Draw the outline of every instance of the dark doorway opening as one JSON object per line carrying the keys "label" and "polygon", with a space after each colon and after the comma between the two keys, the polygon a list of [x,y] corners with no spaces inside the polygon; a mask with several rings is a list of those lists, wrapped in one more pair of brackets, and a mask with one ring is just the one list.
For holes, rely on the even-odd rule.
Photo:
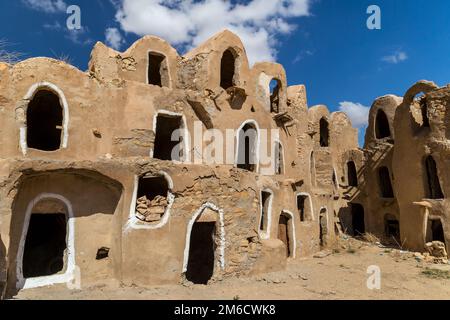
{"label": "dark doorway opening", "polygon": [[254,125],[250,124],[246,124],[239,132],[238,158],[238,162],[237,166],[238,168],[253,172],[256,171],[256,158],[257,136],[257,131]]}
{"label": "dark doorway opening", "polygon": [[390,175],[389,169],[386,167],[380,167],[379,170],[379,179],[381,196],[384,198],[394,198],[394,194],[392,185]]}
{"label": "dark doorway opening", "polygon": [[390,239],[394,238],[397,242],[400,242],[400,228],[399,221],[393,216],[389,214],[386,214],[384,219],[385,221],[385,235]]}
{"label": "dark doorway opening", "polygon": [[352,218],[353,235],[356,236],[361,236],[365,234],[365,220],[364,207],[360,204],[351,204]]}
{"label": "dark doorway opening", "polygon": [[390,137],[391,133],[390,134],[390,129],[388,119],[384,111],[379,109],[376,118],[376,123],[375,128],[376,138],[379,139]]}
{"label": "dark doorway opening", "polygon": [[23,277],[29,278],[53,275],[58,273],[64,269],[65,261],[64,253],[67,246],[66,241],[66,215],[59,213],[51,213],[47,214],[33,214],[31,215],[25,243],[23,258]]}
{"label": "dark doorway opening", "polygon": [[439,241],[445,244],[446,243],[445,238],[444,232],[442,224],[441,219],[429,219],[428,222],[426,240],[427,242],[438,241]]}
{"label": "dark doorway opening", "polygon": [[221,61],[221,80],[220,84],[222,88],[226,90],[231,87],[235,86],[235,79],[236,59],[235,55],[230,48],[223,53],[223,55]]}
{"label": "dark doorway opening", "polygon": [[270,111],[274,113],[278,113],[279,111],[280,99],[281,81],[277,79],[272,79],[272,80],[269,85],[270,89]]}
{"label": "dark doorway opening", "polygon": [[51,91],[45,90],[41,90],[36,93],[30,102],[27,109],[27,146],[30,148],[46,151],[54,151],[59,149],[61,145],[62,126],[63,120],[63,110],[61,106],[59,96]]}
{"label": "dark doorway opening", "polygon": [[286,257],[290,257],[292,253],[291,252],[291,229],[290,225],[291,219],[290,217],[283,213],[282,213],[279,218],[278,239],[280,240],[285,244],[286,250]]}
{"label": "dark doorway opening", "polygon": [[[174,160],[179,161],[182,157],[184,151],[181,146],[183,139],[181,131],[182,125],[182,116],[175,116],[160,114],[157,116],[156,133],[154,147],[154,152],[153,157],[158,159],[165,160]],[[175,141],[171,141],[173,137]]]}
{"label": "dark doorway opening", "polygon": [[166,59],[164,55],[153,52],[150,52],[149,55],[148,60],[149,58],[148,65],[148,82],[149,84],[158,86],[162,87],[163,85],[162,75],[164,63]]}
{"label": "dark doorway opening", "polygon": [[260,229],[261,231],[265,231],[267,229],[268,225],[268,217],[270,213],[269,207],[272,194],[271,193],[266,191],[262,191],[261,194],[261,199],[262,203],[261,204],[262,208],[261,214]]}
{"label": "dark doorway opening", "polygon": [[430,199],[443,199],[444,197],[441,187],[438,175],[436,162],[435,161],[432,156],[428,156],[425,161],[427,180],[427,197]]}
{"label": "dark doorway opening", "polygon": [[323,147],[328,147],[329,145],[329,126],[328,122],[325,118],[321,118],[320,123],[320,146]]}
{"label": "dark doorway opening", "polygon": [[202,284],[206,285],[213,275],[214,271],[215,242],[214,239],[216,227],[214,222],[195,222],[192,228],[190,239],[190,243],[188,264],[186,274],[186,279],[196,284]]}
{"label": "dark doorway opening", "polygon": [[328,227],[327,220],[327,210],[323,208],[324,209],[321,209],[319,217],[319,228],[320,245],[321,247],[325,247],[327,244]]}
{"label": "dark doorway opening", "polygon": [[353,161],[349,161],[348,163],[347,161],[347,168],[348,184],[349,186],[356,187],[358,186],[358,180],[356,166],[354,162]]}

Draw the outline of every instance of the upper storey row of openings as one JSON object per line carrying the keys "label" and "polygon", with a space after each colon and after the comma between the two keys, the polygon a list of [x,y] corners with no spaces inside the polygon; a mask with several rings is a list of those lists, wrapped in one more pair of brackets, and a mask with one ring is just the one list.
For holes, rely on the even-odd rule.
{"label": "upper storey row of openings", "polygon": [[89,66],[90,73],[98,79],[107,82],[117,79],[122,80],[139,82],[159,87],[173,89],[181,89],[202,92],[206,89],[212,90],[217,94],[222,90],[234,95],[238,90],[246,96],[255,97],[269,112],[278,113],[286,111],[287,99],[287,84],[285,70],[280,64],[269,62],[257,63],[250,68],[245,49],[239,37],[228,31],[223,31],[188,53],[184,56],[180,56],[175,49],[162,39],[152,36],[146,36],[136,42],[126,51],[121,53],[107,47],[101,43],[97,43],[91,55]]}

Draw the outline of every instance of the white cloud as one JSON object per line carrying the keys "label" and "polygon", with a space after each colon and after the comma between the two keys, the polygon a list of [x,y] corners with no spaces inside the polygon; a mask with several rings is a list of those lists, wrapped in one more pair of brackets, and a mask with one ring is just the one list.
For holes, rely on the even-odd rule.
{"label": "white cloud", "polygon": [[251,63],[266,60],[273,61],[277,54],[276,48],[277,44],[276,37],[282,34],[290,34],[297,26],[289,19],[309,15],[310,0],[252,0],[247,3],[233,3],[229,0],[169,0],[165,1],[157,0],[116,0],[112,2],[117,6],[116,18],[122,30],[142,36],[148,34],[160,36],[174,45],[189,48],[197,46],[214,34],[226,28],[238,34],[244,43]]}
{"label": "white cloud", "polygon": [[89,36],[90,30],[86,27],[82,26],[80,29],[68,30],[66,31],[65,38],[71,41],[75,44],[82,45],[88,45],[93,43],[93,41]]}
{"label": "white cloud", "polygon": [[113,48],[114,49],[119,50],[121,46],[124,42],[124,40],[120,32],[117,28],[107,28],[105,32],[105,36],[106,44]]}
{"label": "white cloud", "polygon": [[370,108],[359,103],[344,101],[345,102],[340,102],[339,110],[346,113],[347,115],[350,119],[354,127],[361,128],[365,127],[368,123],[368,119]]}
{"label": "white cloud", "polygon": [[60,30],[62,29],[62,25],[57,21],[56,21],[52,23],[45,23],[43,26],[44,28],[48,30],[52,30],[55,31]]}
{"label": "white cloud", "polygon": [[67,4],[62,0],[22,0],[23,3],[31,9],[48,13],[52,13],[65,12],[67,8]]}
{"label": "white cloud", "polygon": [[407,54],[403,51],[397,51],[391,55],[385,56],[382,59],[382,61],[393,64],[397,64],[401,62],[406,61],[408,58]]}

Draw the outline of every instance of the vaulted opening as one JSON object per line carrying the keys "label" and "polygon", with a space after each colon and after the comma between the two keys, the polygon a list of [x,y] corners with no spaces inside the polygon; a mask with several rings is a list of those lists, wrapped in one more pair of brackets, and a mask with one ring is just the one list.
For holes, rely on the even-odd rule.
{"label": "vaulted opening", "polygon": [[31,213],[25,244],[23,256],[23,274],[24,278],[30,278],[48,276],[60,273],[65,267],[66,234],[67,230],[66,223],[66,214],[58,212],[52,212],[48,213]]}
{"label": "vaulted opening", "polygon": [[259,227],[260,231],[267,231],[268,229],[268,221],[270,213],[270,208],[269,208],[272,195],[270,192],[266,191],[262,191],[261,194],[261,212],[260,225]]}
{"label": "vaulted opening", "polygon": [[171,160],[180,161],[183,155],[182,143],[183,139],[181,131],[182,127],[182,117],[175,115],[168,115],[159,113],[157,117],[156,131],[153,157],[162,160]]}
{"label": "vaulted opening", "polygon": [[202,284],[206,285],[213,275],[214,271],[215,251],[216,247],[215,242],[216,225],[215,222],[195,222],[193,225],[190,237],[189,257],[187,266],[186,279],[196,284]]}
{"label": "vaulted opening", "polygon": [[446,244],[444,232],[441,219],[439,218],[430,218],[429,220],[428,218],[427,229],[426,238],[426,242],[439,241],[445,244]]}
{"label": "vaulted opening", "polygon": [[54,151],[59,149],[61,145],[61,140],[63,120],[63,110],[60,101],[59,96],[51,91],[47,90],[39,90],[34,96],[28,105],[27,112],[27,146],[30,148],[46,151]]}
{"label": "vaulted opening", "polygon": [[258,139],[258,135],[256,127],[252,123],[247,123],[238,133],[238,148],[237,167],[241,169],[254,172],[257,167],[257,159],[256,154]]}
{"label": "vaulted opening", "polygon": [[355,165],[354,161],[348,161],[347,164],[347,175],[348,185],[352,187],[357,187],[358,185],[358,181],[356,165]]}
{"label": "vaulted opening", "polygon": [[430,154],[425,160],[426,178],[427,178],[426,183],[427,198],[431,199],[443,199],[444,195],[442,191],[438,175],[437,166],[434,159]]}
{"label": "vaulted opening", "polygon": [[391,180],[390,173],[388,168],[383,166],[379,168],[379,180],[380,190],[382,198],[394,198],[394,194]]}
{"label": "vaulted opening", "polygon": [[221,67],[220,86],[225,90],[231,87],[236,86],[235,80],[236,64],[236,56],[232,49],[227,49],[223,54],[221,61]]}
{"label": "vaulted opening", "polygon": [[284,152],[281,143],[277,142],[275,144],[275,149],[274,151],[275,155],[275,159],[274,163],[275,167],[275,173],[276,175],[280,175],[284,173]]}
{"label": "vaulted opening", "polygon": [[377,113],[376,120],[375,129],[376,137],[377,139],[381,139],[386,138],[391,136],[390,128],[388,119],[384,111],[380,109]]}
{"label": "vaulted opening", "polygon": [[284,243],[286,250],[286,257],[291,257],[293,254],[292,250],[293,240],[293,234],[291,217],[288,215],[284,213],[283,212],[280,216],[279,220],[278,229],[278,239],[282,241]]}
{"label": "vaulted opening", "polygon": [[329,126],[328,122],[325,118],[321,118],[320,121],[320,146],[323,147],[328,147],[329,145]]}
{"label": "vaulted opening", "polygon": [[352,220],[353,234],[355,236],[360,236],[365,234],[365,220],[364,207],[360,204],[351,203]]}
{"label": "vaulted opening", "polygon": [[281,87],[282,85],[280,80],[276,78],[272,79],[269,85],[270,91],[270,108],[271,112],[275,113],[279,113],[280,112],[279,108],[280,104],[280,95]]}
{"label": "vaulted opening", "polygon": [[162,176],[144,176],[139,179],[138,184],[136,207],[136,217],[143,221],[151,223],[158,223],[162,218],[168,205],[168,199],[169,185],[167,180]]}
{"label": "vaulted opening", "polygon": [[327,244],[328,227],[327,216],[327,210],[324,208],[322,208],[319,215],[319,235],[320,245],[321,247],[325,247]]}
{"label": "vaulted opening", "polygon": [[397,242],[400,242],[400,227],[399,222],[396,218],[396,217],[390,214],[386,214],[384,218],[385,226],[385,233],[386,237],[390,238],[394,238]]}

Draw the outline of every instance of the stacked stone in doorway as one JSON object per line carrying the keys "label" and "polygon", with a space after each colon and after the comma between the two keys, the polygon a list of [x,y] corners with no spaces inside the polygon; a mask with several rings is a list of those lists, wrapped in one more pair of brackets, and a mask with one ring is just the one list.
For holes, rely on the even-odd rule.
{"label": "stacked stone in doorway", "polygon": [[150,201],[147,196],[143,196],[137,199],[136,210],[136,216],[139,220],[152,223],[159,222],[165,212],[168,202],[166,197],[158,195]]}

